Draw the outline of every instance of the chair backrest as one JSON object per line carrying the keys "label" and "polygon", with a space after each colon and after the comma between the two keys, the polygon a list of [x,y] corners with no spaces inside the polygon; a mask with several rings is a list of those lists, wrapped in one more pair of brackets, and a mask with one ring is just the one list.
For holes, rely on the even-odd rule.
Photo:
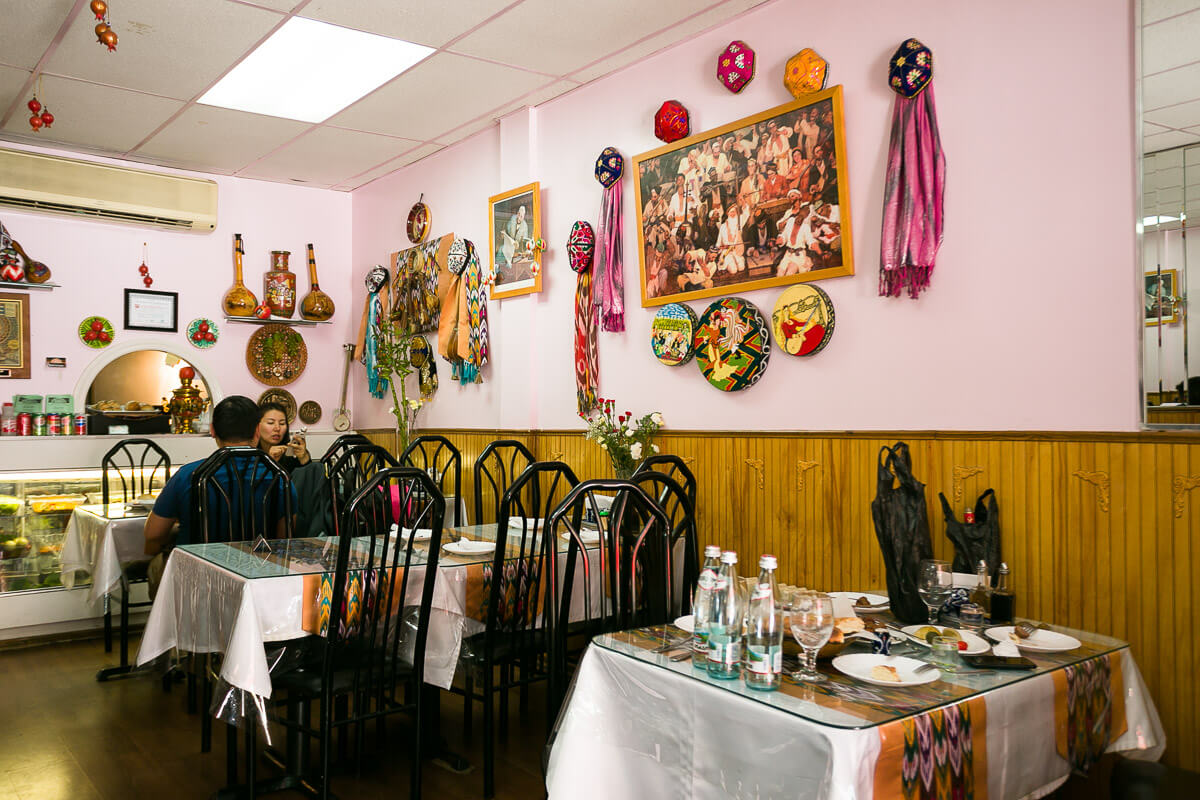
{"label": "chair backrest", "polygon": [[[223,542],[256,541],[260,536],[266,539],[291,538],[294,524],[294,509],[292,484],[287,473],[264,452],[256,447],[226,447],[218,450],[198,467],[192,475],[191,496],[193,514],[190,534],[194,542]],[[282,519],[284,524],[281,532],[279,524]]]}
{"label": "chair backrest", "polygon": [[534,462],[512,482],[502,498],[497,523],[496,548],[490,579],[490,591],[485,622],[484,649],[489,655],[502,639],[500,634],[524,634],[542,642],[541,650],[548,652],[548,616],[544,613],[549,594],[546,568],[549,564],[547,546],[558,545],[558,540],[548,534],[546,522],[552,512],[579,482],[572,470],[563,462]]}
{"label": "chair backrest", "polygon": [[327,478],[336,533],[340,520],[342,510],[351,497],[377,472],[400,466],[395,458],[383,447],[369,443],[365,444],[358,443],[347,446],[327,468]]}
{"label": "chair backrest", "polygon": [[[358,717],[385,712],[387,705],[395,702],[401,667],[411,666],[418,686],[423,684],[426,646],[443,529],[445,501],[426,472],[412,467],[392,467],[371,474],[348,502],[342,514],[331,597],[343,599],[330,605],[324,664],[327,673],[340,669],[352,672],[352,693],[356,700]],[[399,529],[430,529],[430,540],[387,535],[393,524]]]}
{"label": "chair backrest", "polygon": [[348,433],[340,436],[329,446],[320,460],[324,464],[328,470],[342,453],[348,448],[355,445],[369,445],[373,443],[364,435],[357,433]]}
{"label": "chair backrest", "polygon": [[[106,504],[113,502],[127,502],[151,491],[156,483],[161,487],[169,480],[171,472],[171,460],[165,450],[154,441],[144,438],[123,439],[109,449],[102,458],[102,502]],[[118,482],[120,489],[119,497],[112,490]]]}
{"label": "chair backrest", "polygon": [[452,520],[455,527],[466,524],[466,520],[461,519],[462,500],[461,495],[462,471],[462,461],[460,452],[445,436],[426,434],[415,437],[399,458],[400,464],[424,470],[430,475],[443,497],[454,497],[455,501],[452,514],[447,514]]}
{"label": "chair backrest", "polygon": [[[486,446],[474,463],[473,470],[474,524],[483,524],[496,519],[503,496],[512,483],[535,459],[528,447],[517,440],[496,440]],[[485,515],[485,497],[489,499]]]}
{"label": "chair backrest", "polygon": [[672,578],[672,614],[677,615],[691,613],[691,600],[699,572],[699,550],[694,508],[683,486],[663,473],[651,470],[638,470],[630,481],[640,486],[653,498],[668,519],[668,534],[674,570]]}
{"label": "chair backrest", "polygon": [[664,453],[652,455],[646,458],[637,466],[635,473],[646,471],[654,471],[664,474],[682,486],[691,504],[694,513],[696,508],[697,496],[697,484],[695,476],[682,458],[677,455]]}

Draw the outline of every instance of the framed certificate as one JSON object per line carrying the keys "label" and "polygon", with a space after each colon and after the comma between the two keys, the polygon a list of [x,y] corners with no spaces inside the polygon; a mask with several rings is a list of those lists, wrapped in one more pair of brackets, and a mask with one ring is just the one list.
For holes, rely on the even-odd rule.
{"label": "framed certificate", "polygon": [[174,333],[178,331],[178,293],[130,289],[124,289],[124,328],[128,330],[138,330]]}

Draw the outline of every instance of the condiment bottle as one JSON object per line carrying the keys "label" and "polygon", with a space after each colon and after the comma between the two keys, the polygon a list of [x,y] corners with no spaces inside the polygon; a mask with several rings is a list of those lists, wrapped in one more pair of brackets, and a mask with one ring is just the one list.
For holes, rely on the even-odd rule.
{"label": "condiment bottle", "polygon": [[1015,594],[1009,586],[1009,569],[1006,563],[1001,563],[999,570],[997,586],[991,593],[991,619],[993,623],[1010,623],[1014,620],[1015,610]]}
{"label": "condiment bottle", "polygon": [[983,559],[977,563],[976,572],[977,582],[969,596],[970,602],[980,607],[986,615],[990,613],[992,596],[987,564]]}

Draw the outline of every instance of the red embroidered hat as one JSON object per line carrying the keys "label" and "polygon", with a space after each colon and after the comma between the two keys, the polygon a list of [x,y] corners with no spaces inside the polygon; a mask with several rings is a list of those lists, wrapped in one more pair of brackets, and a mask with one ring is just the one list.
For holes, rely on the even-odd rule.
{"label": "red embroidered hat", "polygon": [[686,108],[676,100],[667,100],[661,106],[655,115],[655,123],[654,130],[656,138],[668,143],[684,138],[690,134],[690,123],[689,114]]}
{"label": "red embroidered hat", "polygon": [[595,235],[592,227],[587,221],[578,221],[573,224],[567,243],[567,249],[570,267],[576,272],[585,272],[591,267],[595,243]]}

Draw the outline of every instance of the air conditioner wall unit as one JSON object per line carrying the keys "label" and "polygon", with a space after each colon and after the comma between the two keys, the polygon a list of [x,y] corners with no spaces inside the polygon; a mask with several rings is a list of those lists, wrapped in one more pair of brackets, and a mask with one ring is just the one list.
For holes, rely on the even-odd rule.
{"label": "air conditioner wall unit", "polygon": [[0,149],[0,205],[23,210],[206,233],[214,230],[217,222],[217,185],[214,181],[119,167],[18,150]]}

